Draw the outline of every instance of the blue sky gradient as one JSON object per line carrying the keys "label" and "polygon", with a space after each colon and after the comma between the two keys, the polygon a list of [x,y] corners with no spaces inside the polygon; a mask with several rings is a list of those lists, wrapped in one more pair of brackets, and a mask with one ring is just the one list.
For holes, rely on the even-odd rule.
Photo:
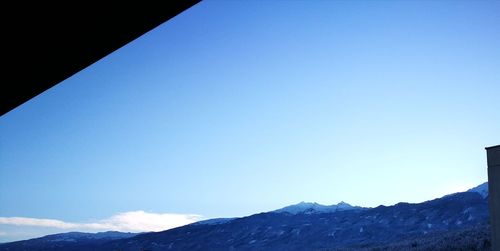
{"label": "blue sky gradient", "polygon": [[[360,206],[390,205],[401,201],[419,202],[475,186],[487,180],[485,146],[500,144],[500,1],[268,1],[262,2],[204,1],[0,118],[0,217],[24,217],[54,219],[71,222],[91,222],[123,212],[141,210],[154,213],[197,214],[206,218],[240,216],[271,210],[301,201],[333,204],[342,200]],[[0,224],[0,240],[12,240],[11,227]]]}

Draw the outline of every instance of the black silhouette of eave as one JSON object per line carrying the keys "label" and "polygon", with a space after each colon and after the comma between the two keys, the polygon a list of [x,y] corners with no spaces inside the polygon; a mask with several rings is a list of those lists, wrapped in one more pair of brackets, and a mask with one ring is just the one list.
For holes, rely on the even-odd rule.
{"label": "black silhouette of eave", "polygon": [[3,66],[2,73],[3,77],[0,94],[0,117],[32,98],[57,84],[175,16],[199,2],[201,0],[181,0],[177,1],[125,1],[110,3],[78,1],[60,2],[49,2],[43,1],[38,3],[14,2],[4,5],[2,19],[2,56]]}
{"label": "black silhouette of eave", "polygon": [[500,146],[500,145],[494,145],[496,146],[485,147],[486,150],[497,148],[499,148]]}

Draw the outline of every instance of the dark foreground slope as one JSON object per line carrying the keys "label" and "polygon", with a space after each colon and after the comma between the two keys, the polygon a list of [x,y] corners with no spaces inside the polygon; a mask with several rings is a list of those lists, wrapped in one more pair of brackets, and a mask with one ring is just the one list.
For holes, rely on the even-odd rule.
{"label": "dark foreground slope", "polygon": [[491,244],[490,227],[486,224],[482,224],[458,230],[442,231],[437,231],[430,234],[413,236],[393,243],[384,244],[355,245],[345,248],[340,248],[326,249],[323,251],[382,251],[399,251],[403,250],[420,251],[443,251],[458,250],[469,251],[474,250],[487,251],[491,251]]}
{"label": "dark foreground slope", "polygon": [[[366,209],[361,208],[326,213],[320,212],[310,212],[293,214],[285,212],[269,212],[225,221],[206,224],[193,224],[161,232],[141,234],[130,238],[102,242],[97,245],[93,243],[83,243],[64,250],[148,250],[152,251],[161,250],[338,250],[385,250],[425,250],[429,248],[441,246],[459,250],[461,245],[467,250],[468,241],[459,242],[467,236],[479,239],[474,246],[482,250],[487,250],[489,240],[487,199],[475,192],[464,192],[417,204],[400,203],[393,206],[382,206]],[[18,243],[0,245],[0,250],[25,250]],[[63,250],[50,248],[28,250]]]}

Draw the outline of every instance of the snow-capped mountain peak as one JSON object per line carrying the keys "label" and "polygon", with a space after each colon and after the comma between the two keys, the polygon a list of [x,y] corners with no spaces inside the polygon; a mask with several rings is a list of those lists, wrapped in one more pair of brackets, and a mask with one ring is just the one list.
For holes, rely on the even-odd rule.
{"label": "snow-capped mountain peak", "polygon": [[340,203],[332,205],[325,205],[319,204],[315,202],[306,202],[302,201],[302,202],[279,209],[273,212],[282,213],[298,214],[301,213],[309,214],[316,213],[329,213],[337,211],[349,210],[354,209],[358,209],[361,207],[354,207],[347,203],[342,201]]}

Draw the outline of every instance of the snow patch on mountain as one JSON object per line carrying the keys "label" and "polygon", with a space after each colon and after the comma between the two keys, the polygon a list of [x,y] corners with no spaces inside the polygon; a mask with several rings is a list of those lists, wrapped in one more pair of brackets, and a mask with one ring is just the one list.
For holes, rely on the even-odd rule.
{"label": "snow patch on mountain", "polygon": [[199,221],[191,224],[194,225],[212,225],[223,224],[233,220],[237,218],[236,217],[234,218],[217,218],[205,220]]}
{"label": "snow patch on mountain", "polygon": [[79,232],[71,232],[49,235],[45,236],[37,239],[44,241],[51,242],[75,242],[85,240],[114,240],[134,237],[140,233],[121,232],[115,231],[108,231],[106,232],[91,233]]}

